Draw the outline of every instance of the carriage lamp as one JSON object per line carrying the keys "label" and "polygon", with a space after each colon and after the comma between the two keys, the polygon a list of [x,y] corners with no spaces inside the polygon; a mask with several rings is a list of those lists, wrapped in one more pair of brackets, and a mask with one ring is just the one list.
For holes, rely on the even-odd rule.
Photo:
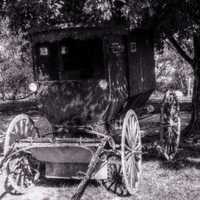
{"label": "carriage lamp", "polygon": [[61,49],[61,55],[65,55],[68,54],[68,48],[66,46],[62,46]]}
{"label": "carriage lamp", "polygon": [[108,86],[108,84],[106,80],[101,80],[99,83],[100,88],[104,90],[106,90]]}
{"label": "carriage lamp", "polygon": [[146,108],[147,112],[150,113],[154,112],[155,110],[154,106],[152,105],[148,105]]}
{"label": "carriage lamp", "polygon": [[48,56],[48,48],[46,47],[40,47],[39,51],[40,49],[40,56]]}
{"label": "carriage lamp", "polygon": [[38,88],[38,85],[35,83],[30,83],[29,86],[29,90],[32,92],[36,92]]}

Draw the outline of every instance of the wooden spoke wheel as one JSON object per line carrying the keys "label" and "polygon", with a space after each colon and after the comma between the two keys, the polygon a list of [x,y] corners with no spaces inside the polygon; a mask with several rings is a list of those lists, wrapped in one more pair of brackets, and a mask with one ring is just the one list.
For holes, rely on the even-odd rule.
{"label": "wooden spoke wheel", "polygon": [[34,138],[39,137],[39,134],[37,129],[34,125],[34,124],[33,120],[27,115],[25,114],[21,114],[19,115],[18,115],[11,121],[5,134],[4,149],[4,155],[6,154],[14,143],[18,142],[22,139],[29,138],[29,137]]}
{"label": "wooden spoke wheel", "polygon": [[[26,189],[33,185],[37,176],[35,175],[37,170],[36,169],[33,164],[33,157],[31,160],[31,155],[27,153],[21,152],[20,152],[16,155],[14,155],[10,157],[7,163],[6,168],[6,173],[7,179],[5,183],[5,188],[12,192],[13,193],[24,193]],[[13,119],[9,125],[5,135],[4,148],[4,155],[6,155],[13,146],[14,144],[19,143],[20,143],[20,140],[27,138],[31,138],[33,139],[39,137],[38,131],[34,124],[33,120],[27,115],[23,114],[19,114],[21,115],[18,115]]]}
{"label": "wooden spoke wheel", "polygon": [[134,111],[133,110],[129,110],[126,114],[123,123],[122,131],[121,148],[121,154],[122,170],[125,183],[126,187],[130,194],[134,194],[137,189],[139,183],[141,172],[142,152],[141,136],[139,124],[137,117]]}
{"label": "wooden spoke wheel", "polygon": [[113,156],[108,157],[108,177],[107,179],[102,181],[103,186],[109,191],[122,197],[129,196],[129,193],[124,182],[123,175],[122,171],[121,162],[120,156],[115,155],[111,155]]}
{"label": "wooden spoke wheel", "polygon": [[21,152],[17,155],[11,157],[6,167],[6,171],[7,175],[5,183],[5,187],[6,191],[12,194],[23,194],[33,186],[34,186],[37,181],[38,181],[40,173],[39,172],[39,162],[33,158],[30,154]]}
{"label": "wooden spoke wheel", "polygon": [[166,159],[170,160],[174,159],[178,149],[180,139],[181,127],[180,111],[179,107],[178,98],[177,98],[175,93],[171,91],[168,91],[165,96],[163,102],[161,110],[161,133],[160,138],[161,148],[161,152]]}

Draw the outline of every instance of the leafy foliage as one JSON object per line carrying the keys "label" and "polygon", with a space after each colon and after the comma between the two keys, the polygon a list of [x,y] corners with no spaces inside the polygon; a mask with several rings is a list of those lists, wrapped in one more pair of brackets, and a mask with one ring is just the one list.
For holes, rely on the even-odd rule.
{"label": "leafy foliage", "polygon": [[[194,87],[193,100],[195,115],[193,115],[193,119],[199,118],[200,106],[200,59],[200,5],[199,0],[118,0],[15,0],[2,0],[0,3],[1,16],[8,16],[10,20],[9,23],[12,30],[16,31],[16,35],[21,32],[26,33],[31,29],[39,29],[58,24],[65,24],[72,25],[76,24],[90,26],[111,24],[115,23],[128,25],[130,29],[139,28],[147,29],[154,34],[155,43],[157,48],[165,50],[165,42],[166,38],[171,43],[178,53],[184,59],[192,66],[195,78]],[[186,68],[182,68],[183,64],[182,61],[177,61],[181,72],[180,73],[184,72]],[[170,59],[170,65],[174,65],[175,60]],[[178,78],[175,74],[174,78]],[[187,42],[192,40],[194,42]]]}
{"label": "leafy foliage", "polygon": [[56,23],[56,18],[57,20],[63,17],[60,11],[61,7],[62,9],[63,1],[61,0],[17,0],[19,1],[6,0],[3,7],[2,8],[3,13],[5,16],[9,16],[10,20],[11,27],[16,30],[22,29],[24,31],[30,29],[31,27],[41,25],[39,26],[47,25],[52,23]]}
{"label": "leafy foliage", "polygon": [[184,94],[188,94],[188,78],[193,78],[193,71],[191,67],[177,52],[172,46],[170,43],[165,42],[164,48],[162,54],[157,51],[156,52],[155,58],[156,62],[156,74],[157,86],[157,90],[161,92],[165,92],[168,88],[172,87],[177,90],[181,90]]}
{"label": "leafy foliage", "polygon": [[5,20],[1,19],[0,26],[1,31],[0,34],[0,90],[1,96],[3,100],[8,99],[15,99],[19,94],[20,93],[24,93],[27,89],[26,84],[32,77],[30,64],[31,66],[30,51],[27,47],[28,44],[26,40],[23,39],[23,33],[19,32],[17,33],[19,34],[14,34],[8,29],[9,21],[7,17]]}
{"label": "leafy foliage", "polygon": [[[78,24],[76,23],[81,23],[86,22],[93,20],[97,19],[91,15],[97,12],[100,17],[105,10],[104,8],[102,11],[101,2],[100,0],[98,6],[94,3],[98,1],[82,0],[75,0],[71,1],[63,0],[19,0],[17,1],[7,0],[2,8],[5,15],[9,16],[10,20],[11,26],[14,30],[23,29],[24,32],[32,28],[39,28],[56,24],[69,23],[67,24],[73,23]],[[103,6],[108,5],[105,2],[108,0],[104,0]]]}

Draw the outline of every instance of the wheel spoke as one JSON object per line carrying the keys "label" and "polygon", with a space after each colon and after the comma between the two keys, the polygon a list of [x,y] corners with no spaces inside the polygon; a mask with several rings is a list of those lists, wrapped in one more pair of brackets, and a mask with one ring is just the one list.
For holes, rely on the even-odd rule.
{"label": "wheel spoke", "polygon": [[25,128],[24,129],[24,134],[27,138],[28,137],[28,133],[30,124],[29,120],[26,120],[24,124]]}
{"label": "wheel spoke", "polygon": [[141,145],[141,141],[138,141],[138,142],[135,147],[134,150],[135,151],[141,151],[141,147],[142,149]]}
{"label": "wheel spoke", "polygon": [[135,188],[138,181],[138,175],[139,175],[137,167],[137,163],[135,159],[133,159],[133,177],[131,178],[134,178],[134,183],[133,188]]}
{"label": "wheel spoke", "polygon": [[[28,136],[30,136],[33,135],[33,137],[36,137],[37,135],[35,135],[35,133],[34,133],[34,126],[31,121],[31,124],[29,125],[29,129],[28,129]],[[34,135],[33,135],[34,134]]]}
{"label": "wheel spoke", "polygon": [[134,174],[133,167],[133,163],[131,161],[131,166],[129,170],[130,170],[130,174],[129,172],[130,176],[129,177],[130,181],[130,185],[132,188],[133,184],[133,178]]}
{"label": "wheel spoke", "polygon": [[125,145],[125,150],[128,151],[132,151],[132,150],[126,143]]}
{"label": "wheel spoke", "polygon": [[131,174],[132,164],[132,157],[128,157],[130,158],[127,160],[127,173],[128,175]]}
{"label": "wheel spoke", "polygon": [[136,145],[137,141],[140,141],[140,134],[139,125],[137,123],[136,130],[135,143]]}
{"label": "wheel spoke", "polygon": [[127,135],[126,133],[125,141],[128,145],[130,148],[132,145],[132,141],[131,134],[130,136],[131,131],[129,127],[126,128]]}
{"label": "wheel spoke", "polygon": [[17,173],[16,180],[16,185],[18,186],[21,180],[21,169],[20,172]]}
{"label": "wheel spoke", "polygon": [[22,172],[21,177],[20,183],[20,187],[23,189],[25,185],[24,184],[24,176],[25,176],[24,172]]}
{"label": "wheel spoke", "polygon": [[138,173],[140,171],[139,166],[139,161],[136,161],[135,159],[135,168]]}
{"label": "wheel spoke", "polygon": [[117,183],[115,181],[114,188],[114,192],[117,192]]}
{"label": "wheel spoke", "polygon": [[[117,184],[117,188],[116,193],[120,195],[122,195],[123,191],[120,184],[117,183],[116,186]],[[117,192],[117,190],[118,190],[118,191]]]}
{"label": "wheel spoke", "polygon": [[19,121],[20,133],[20,135],[23,139],[24,135],[24,120],[23,119]]}
{"label": "wheel spoke", "polygon": [[128,126],[129,128],[128,127],[129,132],[127,132],[127,141],[128,139],[127,143],[128,142],[130,147],[135,143],[135,139],[133,135],[134,132],[135,134],[136,130],[136,125],[133,121],[133,116],[131,116],[129,122]]}
{"label": "wheel spoke", "polygon": [[121,173],[121,163],[118,168],[118,173]]}
{"label": "wheel spoke", "polygon": [[14,126],[14,131],[16,135],[19,135],[19,128],[17,124]]}
{"label": "wheel spoke", "polygon": [[108,187],[108,189],[109,191],[114,184],[114,181],[112,181]]}

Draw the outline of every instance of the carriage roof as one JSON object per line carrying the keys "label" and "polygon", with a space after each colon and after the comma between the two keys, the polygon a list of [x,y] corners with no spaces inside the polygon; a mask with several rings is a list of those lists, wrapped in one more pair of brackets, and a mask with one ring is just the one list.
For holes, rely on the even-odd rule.
{"label": "carriage roof", "polygon": [[132,30],[127,27],[129,26],[121,25],[101,25],[97,26],[93,24],[89,25],[77,24],[76,25],[72,24],[58,24],[60,25],[56,25],[48,27],[37,29],[32,29],[30,32],[32,43],[48,42],[52,42],[59,41],[65,38],[81,39],[82,40],[90,38],[98,37],[102,38],[101,37],[113,35],[127,35],[131,33],[143,32],[144,33],[149,31],[141,28]]}
{"label": "carriage roof", "polygon": [[[129,69],[127,75],[129,80],[130,90],[130,94],[133,95],[155,88],[154,57],[153,42],[151,33],[147,30],[143,29],[138,29],[130,30],[127,26],[117,25],[106,25],[98,26],[92,25],[88,26],[84,26],[81,24],[76,25],[70,24],[61,24],[42,29],[32,30],[31,33],[31,37],[33,46],[40,44],[44,44],[59,43],[61,46],[60,42],[68,38],[75,40],[85,40],[86,42],[90,39],[98,38],[102,40],[106,39],[106,43],[102,49],[104,56],[107,59],[103,58],[107,63],[104,67],[106,68],[108,67],[108,56],[114,62],[115,58],[111,58],[113,53],[116,57],[120,57],[119,54],[123,53],[127,54],[121,59],[129,63],[124,63],[122,67],[126,70],[128,64]],[[34,51],[33,54],[37,54]],[[115,77],[115,74],[111,75]],[[81,53],[85,52],[83,50]]]}

